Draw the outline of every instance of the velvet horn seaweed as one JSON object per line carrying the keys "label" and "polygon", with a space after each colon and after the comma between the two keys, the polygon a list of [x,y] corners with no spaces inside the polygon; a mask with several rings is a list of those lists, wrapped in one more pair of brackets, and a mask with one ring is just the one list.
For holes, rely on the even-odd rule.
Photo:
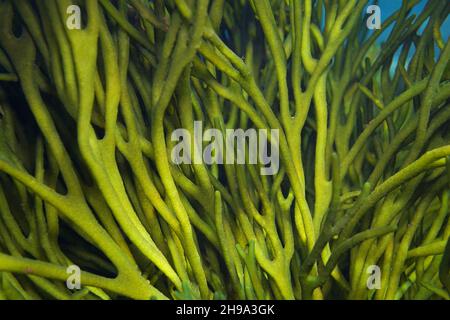
{"label": "velvet horn seaweed", "polygon": [[399,8],[387,16],[380,4],[361,0],[0,0],[0,299],[450,299],[450,63],[450,47],[444,27],[450,8],[448,1],[434,0],[399,1]]}

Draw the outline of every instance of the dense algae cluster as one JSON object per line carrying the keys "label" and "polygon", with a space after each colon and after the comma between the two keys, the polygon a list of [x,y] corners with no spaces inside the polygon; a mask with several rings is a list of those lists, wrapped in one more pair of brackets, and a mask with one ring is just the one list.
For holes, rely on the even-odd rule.
{"label": "dense algae cluster", "polygon": [[[0,0],[0,299],[449,299],[450,289],[450,121],[449,42],[441,32],[450,11],[448,1],[428,0],[420,13],[412,13],[422,0],[402,1],[401,7],[377,26],[376,4],[361,0]],[[220,158],[211,150],[226,143],[227,129],[242,132],[241,140],[223,153],[234,152],[241,162],[201,161],[203,150],[210,150],[209,160]],[[174,162],[173,153],[179,149],[173,133],[182,128],[186,132],[182,160]],[[279,159],[277,170],[261,174],[268,156]],[[256,142],[268,155],[251,160]],[[200,123],[205,132],[195,133],[195,123]],[[265,135],[250,136],[257,130]]]}

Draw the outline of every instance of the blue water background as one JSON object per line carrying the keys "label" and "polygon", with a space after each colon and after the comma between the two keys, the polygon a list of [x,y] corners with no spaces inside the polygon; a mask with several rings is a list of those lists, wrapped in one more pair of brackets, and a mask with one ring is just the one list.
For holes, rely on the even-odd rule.
{"label": "blue water background", "polygon": [[[402,4],[402,0],[379,0],[378,4],[381,10],[381,17],[382,23],[392,15],[396,11],[400,8]],[[450,17],[447,17],[443,24],[441,28],[441,32],[444,42],[448,41],[450,34]],[[386,41],[394,25],[395,24],[391,24],[388,29],[387,27],[380,36],[377,41],[379,45]],[[422,12],[427,2],[426,0],[421,0],[411,11],[412,13],[418,15]],[[400,54],[400,50],[398,50],[395,55],[391,67],[391,72],[393,72],[396,68]],[[414,54],[414,48],[412,48],[409,53],[407,58],[406,65],[408,65]],[[423,30],[426,26],[429,19],[427,19],[423,24],[417,33],[421,34]],[[435,57],[436,61],[439,57],[440,51],[436,45],[435,50]],[[449,0],[441,0],[450,2]]]}
{"label": "blue water background", "polygon": [[[381,10],[382,20],[383,21],[389,17],[393,13],[401,7],[402,0],[379,0],[379,5]],[[448,16],[441,29],[441,30],[444,41],[446,41],[450,35],[450,19]],[[416,15],[420,14],[423,10],[427,1],[423,0],[413,8],[412,13],[416,14]],[[392,28],[392,24],[391,27],[386,29],[381,36],[379,40],[381,41],[385,41]],[[424,27],[427,21],[426,21],[423,26]],[[447,0],[440,0],[443,1],[449,1]],[[450,5],[450,0],[449,3]]]}

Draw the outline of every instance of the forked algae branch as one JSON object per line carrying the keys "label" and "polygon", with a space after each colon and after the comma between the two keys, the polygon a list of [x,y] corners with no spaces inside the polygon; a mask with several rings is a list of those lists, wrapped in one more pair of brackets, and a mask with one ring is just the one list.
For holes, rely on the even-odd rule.
{"label": "forked algae branch", "polygon": [[250,299],[450,299],[450,46],[445,28],[450,10],[449,2],[440,0],[398,0],[399,8],[388,16],[378,1],[351,0],[0,0],[0,299]]}

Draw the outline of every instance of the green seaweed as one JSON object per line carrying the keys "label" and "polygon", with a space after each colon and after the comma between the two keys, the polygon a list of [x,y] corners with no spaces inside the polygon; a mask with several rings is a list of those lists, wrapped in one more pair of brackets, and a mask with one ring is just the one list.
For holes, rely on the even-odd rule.
{"label": "green seaweed", "polygon": [[[367,30],[366,1],[308,0],[76,0],[0,0],[0,299],[291,299],[449,299],[449,283],[450,97],[449,69],[450,45],[440,31],[450,9],[444,0],[429,0],[418,15],[411,13],[420,1],[403,1],[401,7],[383,22],[380,30]],[[194,134],[194,121],[202,121],[203,127],[224,132],[230,128],[279,130],[280,171],[271,176],[259,175],[259,164],[173,164],[171,132],[180,127]],[[81,267],[81,291],[70,290],[65,284],[71,264]],[[66,27],[69,5],[81,7],[82,29]],[[374,265],[380,266],[380,289],[367,288],[367,270]],[[383,43],[378,42],[383,32],[389,33]],[[269,143],[275,145],[274,135],[268,134]]]}

